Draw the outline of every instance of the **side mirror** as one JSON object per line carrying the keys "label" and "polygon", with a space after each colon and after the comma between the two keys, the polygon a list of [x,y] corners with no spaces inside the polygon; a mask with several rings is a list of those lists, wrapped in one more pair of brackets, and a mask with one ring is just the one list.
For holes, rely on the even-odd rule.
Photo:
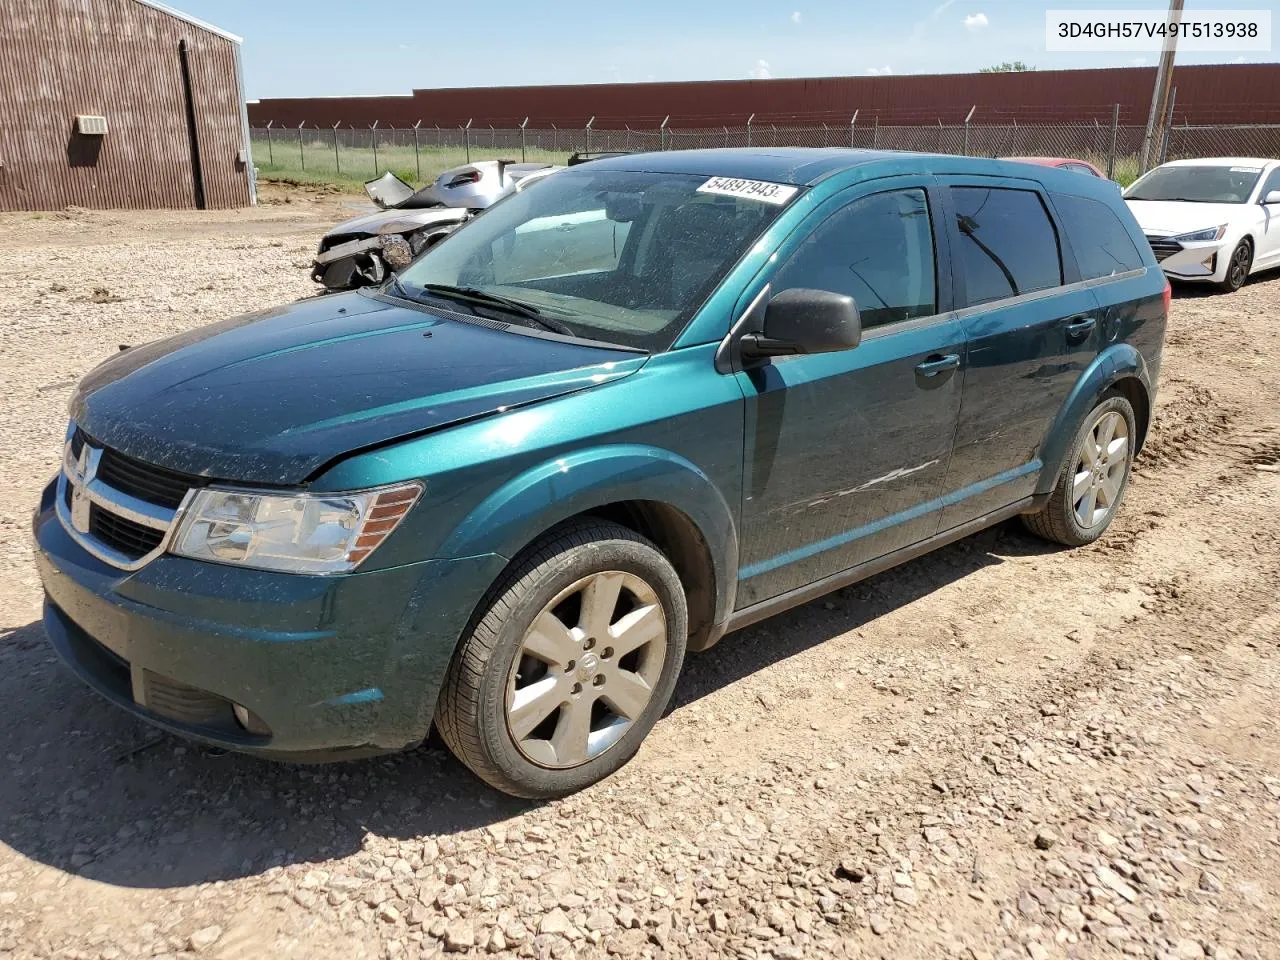
{"label": "side mirror", "polygon": [[823,290],[796,288],[783,291],[769,301],[765,312],[763,333],[746,335],[740,340],[742,356],[749,358],[834,352],[854,348],[860,343],[861,327],[858,309],[852,297]]}
{"label": "side mirror", "polygon": [[1280,204],[1280,190],[1270,190],[1263,198],[1262,203],[1265,205]]}

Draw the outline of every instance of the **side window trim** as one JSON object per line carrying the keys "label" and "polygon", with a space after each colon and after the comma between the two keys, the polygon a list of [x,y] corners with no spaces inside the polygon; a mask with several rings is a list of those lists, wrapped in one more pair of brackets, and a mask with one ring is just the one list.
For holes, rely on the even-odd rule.
{"label": "side window trim", "polygon": [[975,316],[1064,293],[1096,288],[1113,283],[1143,276],[1155,268],[1144,266],[1136,269],[1103,277],[1077,281],[1058,287],[1042,289],[1002,299],[959,308],[952,312],[954,317],[961,318]]}
{"label": "side window trim", "polygon": [[1058,287],[1046,288],[1049,293],[1082,282],[1082,276],[1068,237],[1057,211],[1053,206],[1047,191],[1038,181],[1020,178],[973,175],[944,175],[938,177],[939,192],[945,193],[948,213],[946,226],[953,256],[951,268],[956,295],[953,302],[956,310],[965,311],[977,308],[992,308],[1013,300],[1019,300],[1047,291],[1032,291],[974,305],[969,304],[965,273],[959,264],[960,237],[956,221],[956,212],[952,198],[952,188],[962,187],[1021,190],[1034,193],[1038,196],[1055,233],[1060,259],[1062,283]]}

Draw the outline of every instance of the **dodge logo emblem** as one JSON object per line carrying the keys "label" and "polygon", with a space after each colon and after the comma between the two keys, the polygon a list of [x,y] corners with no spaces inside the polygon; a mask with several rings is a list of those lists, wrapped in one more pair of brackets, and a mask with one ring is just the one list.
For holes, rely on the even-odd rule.
{"label": "dodge logo emblem", "polygon": [[87,443],[82,446],[75,464],[73,475],[69,479],[71,486],[71,520],[73,528],[80,533],[88,533],[90,526],[90,508],[91,502],[85,488],[95,477],[101,451],[90,447]]}

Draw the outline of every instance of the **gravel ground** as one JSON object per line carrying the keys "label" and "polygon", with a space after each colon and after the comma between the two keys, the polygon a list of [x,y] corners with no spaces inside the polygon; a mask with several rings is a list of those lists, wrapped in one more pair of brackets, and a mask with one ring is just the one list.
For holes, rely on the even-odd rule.
{"label": "gravel ground", "polygon": [[335,198],[297,195],[249,212],[193,214],[86,213],[0,216],[0,363],[6,387],[0,429],[0,705],[0,957],[419,957],[445,952],[533,957],[957,957],[972,960],[1126,955],[1170,959],[1280,957],[1280,600],[1280,279],[1256,281],[1234,296],[1181,294],[1174,304],[1155,430],[1115,528],[1095,547],[1058,552],[1006,524],[741,633],[688,662],[671,710],[633,762],[611,780],[564,801],[535,805],[493,794],[434,744],[398,757],[327,767],[292,767],[203,750],[156,733],[101,701],[57,664],[38,626],[40,591],[30,558],[29,510],[58,460],[67,397],[75,380],[114,349],[312,292],[304,271],[320,227],[344,215]]}

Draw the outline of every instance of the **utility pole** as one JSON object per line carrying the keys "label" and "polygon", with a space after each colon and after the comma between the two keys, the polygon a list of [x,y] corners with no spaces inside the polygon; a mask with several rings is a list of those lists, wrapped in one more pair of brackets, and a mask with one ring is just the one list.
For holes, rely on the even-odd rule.
{"label": "utility pole", "polygon": [[[1173,70],[1176,49],[1177,35],[1174,31],[1165,38],[1159,62],[1146,130],[1142,145],[1140,173],[1145,173],[1154,163],[1164,139],[1164,128],[1172,86]],[[1167,24],[1180,24],[1184,0],[1170,0]]]}

